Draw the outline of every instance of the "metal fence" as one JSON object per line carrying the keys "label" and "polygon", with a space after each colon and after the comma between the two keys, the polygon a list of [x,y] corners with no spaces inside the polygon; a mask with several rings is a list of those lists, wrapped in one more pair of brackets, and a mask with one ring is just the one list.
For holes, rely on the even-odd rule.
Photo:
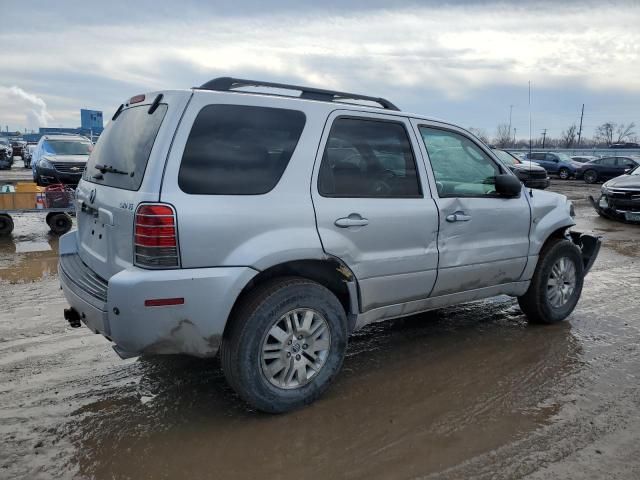
{"label": "metal fence", "polygon": [[[640,149],[634,149],[594,148],[589,149],[585,148],[575,149],[549,148],[535,148],[535,147],[530,150],[533,152],[565,153],[570,156],[574,156],[585,155],[601,157],[606,156],[640,156]],[[524,153],[529,152],[529,148],[506,148],[505,150],[514,153]]]}

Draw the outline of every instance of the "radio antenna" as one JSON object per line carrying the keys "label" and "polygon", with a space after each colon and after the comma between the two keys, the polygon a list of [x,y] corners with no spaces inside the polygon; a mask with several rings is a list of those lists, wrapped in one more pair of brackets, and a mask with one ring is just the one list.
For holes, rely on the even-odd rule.
{"label": "radio antenna", "polygon": [[[528,90],[529,112],[529,179],[532,175],[532,119],[532,114],[531,110],[532,106],[531,85],[531,80],[528,83]],[[529,192],[531,198],[533,195],[533,190],[531,186]]]}

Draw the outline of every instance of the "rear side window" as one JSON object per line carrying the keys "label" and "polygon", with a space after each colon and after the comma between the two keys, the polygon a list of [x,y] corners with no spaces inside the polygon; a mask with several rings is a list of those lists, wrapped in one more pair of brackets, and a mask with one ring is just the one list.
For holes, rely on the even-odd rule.
{"label": "rear side window", "polygon": [[349,118],[338,118],[333,124],[326,144],[318,179],[318,189],[320,194],[327,197],[378,198],[413,198],[422,196],[414,157],[405,127],[400,123],[396,122]]}
{"label": "rear side window", "polygon": [[[150,153],[159,129],[167,110],[167,104],[160,104],[152,114],[148,114],[149,104],[125,109],[112,121],[108,125],[101,135],[89,158],[83,177],[86,181],[128,190],[138,190],[143,179]],[[103,167],[111,167],[111,170],[101,174],[96,165]]]}
{"label": "rear side window", "polygon": [[185,147],[178,177],[179,187],[187,194],[224,195],[254,195],[267,193],[275,187],[285,170],[296,146],[305,124],[304,112],[287,109],[232,105],[210,105],[203,108],[196,117]]}

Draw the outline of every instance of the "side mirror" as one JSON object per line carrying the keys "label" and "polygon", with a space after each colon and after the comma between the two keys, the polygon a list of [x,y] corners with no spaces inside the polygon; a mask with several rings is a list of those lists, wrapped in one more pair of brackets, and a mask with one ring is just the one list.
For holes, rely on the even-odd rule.
{"label": "side mirror", "polygon": [[509,197],[518,197],[520,194],[522,188],[522,184],[518,178],[513,175],[507,174],[500,174],[495,177],[495,189],[498,194],[502,196]]}

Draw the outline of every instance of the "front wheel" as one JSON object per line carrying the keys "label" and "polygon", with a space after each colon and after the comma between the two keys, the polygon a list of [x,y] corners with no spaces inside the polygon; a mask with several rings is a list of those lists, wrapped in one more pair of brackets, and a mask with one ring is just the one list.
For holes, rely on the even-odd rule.
{"label": "front wheel", "polygon": [[221,346],[221,361],[223,370],[228,382],[245,401],[259,410],[270,413],[286,412],[311,403],[323,394],[341,368],[347,343],[347,324],[345,310],[335,295],[325,287],[315,282],[300,278],[277,278],[258,287],[243,298],[239,307],[231,318]]}
{"label": "front wheel", "polygon": [[518,299],[519,305],[531,323],[553,324],[564,320],[574,309],[580,297],[583,284],[584,268],[580,249],[568,239],[554,239],[543,247],[530,285],[526,293]]}
{"label": "front wheel", "polygon": [[566,168],[560,168],[559,172],[558,173],[560,179],[565,180],[569,179],[570,175],[570,173],[568,169]]}
{"label": "front wheel", "polygon": [[584,173],[584,179],[586,183],[591,184],[595,183],[598,179],[598,175],[596,171],[592,170],[589,170]]}

